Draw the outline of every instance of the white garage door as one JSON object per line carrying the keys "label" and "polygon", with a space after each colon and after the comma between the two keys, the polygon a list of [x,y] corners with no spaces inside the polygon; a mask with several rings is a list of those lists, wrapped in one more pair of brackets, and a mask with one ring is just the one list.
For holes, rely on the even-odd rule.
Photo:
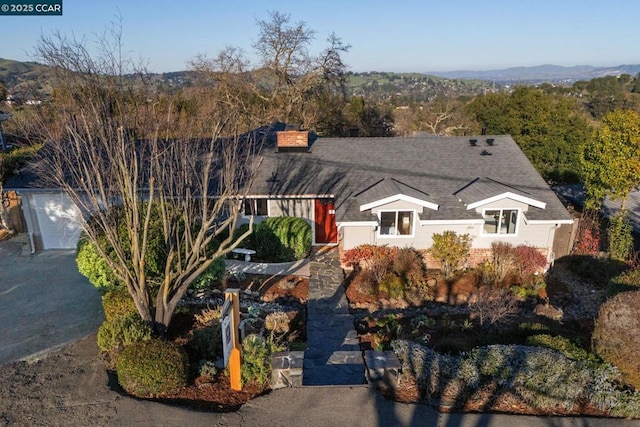
{"label": "white garage door", "polygon": [[80,225],[81,215],[79,210],[75,204],[64,194],[33,194],[32,197],[33,208],[35,209],[39,225],[43,243],[43,249],[68,249],[75,248],[82,230]]}

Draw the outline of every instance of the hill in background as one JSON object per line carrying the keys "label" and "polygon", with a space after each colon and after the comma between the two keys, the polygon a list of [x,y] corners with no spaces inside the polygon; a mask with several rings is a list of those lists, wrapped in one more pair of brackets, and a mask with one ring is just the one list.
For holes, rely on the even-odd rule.
{"label": "hill in background", "polygon": [[481,71],[464,70],[441,72],[428,72],[428,74],[451,79],[474,79],[495,81],[496,83],[511,84],[519,83],[528,84],[534,84],[546,82],[550,82],[554,83],[561,82],[570,83],[581,80],[590,80],[594,78],[599,78],[607,76],[618,76],[622,74],[627,74],[635,76],[640,72],[640,65],[622,65],[610,67],[596,67],[588,65],[582,65],[567,67],[546,64],[538,66],[528,67],[514,67],[505,69]]}

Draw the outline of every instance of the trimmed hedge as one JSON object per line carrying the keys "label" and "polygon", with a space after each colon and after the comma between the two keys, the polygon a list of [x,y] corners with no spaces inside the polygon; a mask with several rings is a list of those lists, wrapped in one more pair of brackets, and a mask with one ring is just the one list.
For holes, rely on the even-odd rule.
{"label": "trimmed hedge", "polygon": [[261,244],[260,239],[266,237],[270,239],[272,234],[277,238],[282,247],[276,250],[279,250],[282,258],[295,259],[301,259],[306,257],[310,253],[312,241],[312,231],[311,226],[307,221],[302,218],[296,217],[269,217],[256,226],[256,243]]}
{"label": "trimmed hedge", "polygon": [[[114,289],[120,285],[113,271],[99,254],[94,242],[83,232],[78,243],[76,261],[78,265],[79,272],[87,277],[91,283],[99,289],[106,290]],[[163,228],[159,213],[158,207],[153,204],[147,240],[147,249],[145,257],[145,269],[147,277],[151,280],[163,277],[167,253],[164,245]],[[126,253],[127,259],[131,259],[130,252],[130,243],[122,208],[110,208],[108,214],[118,225],[117,233]],[[117,259],[113,248],[104,236],[98,236],[98,243],[105,253],[113,260]],[[90,219],[90,222],[96,220]]]}
{"label": "trimmed hedge", "polygon": [[[254,259],[266,262],[286,262],[305,258],[311,252],[312,236],[311,226],[304,218],[292,217],[270,217],[254,226],[253,233],[240,243],[241,247],[257,250]],[[248,230],[248,224],[243,224],[233,231],[234,241]],[[223,240],[225,236],[221,235],[219,239]]]}
{"label": "trimmed hedge", "polygon": [[152,335],[152,329],[150,325],[142,320],[138,314],[135,313],[128,316],[122,316],[103,322],[98,331],[97,338],[97,343],[100,349],[105,352],[118,351],[131,345],[138,342],[150,340]]}
{"label": "trimmed hedge", "polygon": [[126,392],[138,397],[147,397],[174,392],[187,385],[189,368],[187,355],[181,347],[174,343],[156,339],[150,341],[133,344],[125,348],[116,360],[116,369],[119,383]]}
{"label": "trimmed hedge", "polygon": [[126,317],[138,313],[134,302],[131,296],[126,289],[121,288],[116,290],[108,292],[102,296],[102,302],[104,314],[107,321],[112,321],[120,317]]}

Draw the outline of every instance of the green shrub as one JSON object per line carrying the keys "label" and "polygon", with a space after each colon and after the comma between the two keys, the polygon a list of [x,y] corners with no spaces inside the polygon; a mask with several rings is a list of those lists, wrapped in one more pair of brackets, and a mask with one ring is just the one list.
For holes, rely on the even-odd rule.
{"label": "green shrub", "polygon": [[638,326],[640,322],[640,292],[635,292],[626,292],[615,295],[601,306],[594,326],[593,339],[593,348],[600,357],[618,368],[627,382],[640,389],[640,359],[638,355],[640,351],[640,330]]}
{"label": "green shrub", "polygon": [[118,282],[111,268],[99,253],[96,247],[88,238],[84,232],[77,243],[77,249],[76,262],[78,267],[78,271],[88,279],[91,284],[100,290],[105,291],[115,290],[118,286]]}
{"label": "green shrub", "polygon": [[[233,235],[232,240],[233,243],[237,242],[241,236],[249,230],[249,224],[242,224],[233,231]],[[244,238],[240,244],[241,247],[253,248],[255,247],[254,240],[255,226],[252,233],[248,236]],[[222,242],[228,237],[228,230],[224,230],[221,234],[218,235],[218,240]]]}
{"label": "green shrub", "polygon": [[610,280],[607,288],[609,295],[613,296],[614,295],[623,292],[635,290],[640,290],[640,268],[635,268],[635,269],[624,272],[614,277]]}
{"label": "green shrub", "polygon": [[392,273],[388,273],[383,280],[378,283],[378,293],[383,292],[388,294],[390,298],[401,298],[404,296],[406,289],[405,282],[401,278],[396,275]]}
{"label": "green shrub", "polygon": [[267,226],[261,226],[264,222],[256,226],[253,237],[254,245],[254,250],[256,250],[256,258],[265,262],[285,262],[294,260],[293,253],[284,246],[272,229]]}
{"label": "green shrub", "polygon": [[188,345],[197,355],[199,359],[211,360],[215,360],[218,356],[222,354],[223,349],[222,336],[222,330],[219,322],[213,322],[210,326],[203,328],[194,330],[190,339]]}
{"label": "green shrub", "polygon": [[285,249],[286,253],[291,253],[294,259],[301,259],[306,257],[310,253],[312,241],[312,231],[311,226],[307,221],[302,218],[296,217],[271,217],[266,219],[257,226],[257,229],[267,228],[273,231],[273,232]]}
{"label": "green shrub", "polygon": [[112,321],[119,317],[127,317],[138,313],[133,299],[126,289],[120,288],[119,289],[108,292],[102,296],[102,303],[106,321]]}
{"label": "green shrub", "polygon": [[584,349],[578,346],[569,339],[561,336],[553,336],[546,334],[541,334],[537,335],[534,335],[527,338],[527,345],[548,348],[559,352],[569,359],[585,362],[596,368],[601,362],[597,357]]}
{"label": "green shrub", "polygon": [[595,257],[587,255],[572,255],[566,260],[570,270],[585,280],[587,280],[596,285],[603,286],[607,285],[613,277],[617,276],[628,268],[624,262],[610,258],[599,257]]}
{"label": "green shrub", "polygon": [[471,241],[469,234],[458,235],[455,231],[445,231],[441,234],[435,234],[432,236],[433,244],[429,251],[432,256],[440,262],[442,272],[447,278],[451,277],[452,273],[456,269],[468,258],[470,249]]}
{"label": "green shrub", "polygon": [[129,393],[138,397],[148,397],[166,393],[172,393],[187,385],[188,373],[188,357],[182,348],[175,343],[154,339],[149,341],[136,343],[125,348],[116,360],[116,367],[119,384]]}
{"label": "green shrub", "polygon": [[621,211],[621,213],[611,218],[610,217],[609,234],[609,255],[612,259],[624,262],[628,259],[631,250],[633,246],[633,231],[628,213],[625,211]]}
{"label": "green shrub", "polygon": [[246,337],[242,343],[243,357],[241,369],[241,377],[244,384],[255,382],[262,386],[266,384],[270,381],[271,372],[270,357],[273,350],[272,345],[261,336],[252,334]]}
{"label": "green shrub", "polygon": [[226,270],[225,260],[222,258],[216,258],[204,272],[196,279],[191,283],[190,288],[197,290],[205,289],[210,288],[212,284],[222,279]]}
{"label": "green shrub", "polygon": [[[105,260],[101,258],[94,242],[83,232],[77,247],[78,251],[76,259],[80,273],[88,278],[93,285],[101,289],[107,286],[106,291],[118,285],[116,276]],[[157,205],[153,205],[147,239],[147,248],[145,258],[145,269],[147,277],[151,280],[163,277],[167,254],[164,243],[163,228]],[[131,259],[129,238],[127,225],[121,208],[115,207],[110,210],[108,214],[118,225],[117,231],[119,239],[122,241],[126,259]],[[104,236],[98,236],[98,243],[105,253],[114,260],[117,259],[113,249]],[[143,207],[140,212],[147,212]],[[88,219],[91,225],[92,219]]]}
{"label": "green shrub", "polygon": [[120,316],[103,322],[98,331],[97,338],[97,343],[101,351],[109,352],[121,350],[135,343],[151,340],[152,334],[152,329],[150,325],[142,320],[138,314],[136,313],[127,316]]}

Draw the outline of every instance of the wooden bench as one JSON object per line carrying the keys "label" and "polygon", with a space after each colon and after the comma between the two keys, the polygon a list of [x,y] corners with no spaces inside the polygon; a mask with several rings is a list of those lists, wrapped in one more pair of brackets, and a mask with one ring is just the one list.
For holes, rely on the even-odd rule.
{"label": "wooden bench", "polygon": [[249,262],[251,261],[251,255],[255,255],[256,251],[254,250],[243,248],[236,248],[232,250],[232,254],[233,252],[235,259],[239,255],[244,255],[244,261]]}

